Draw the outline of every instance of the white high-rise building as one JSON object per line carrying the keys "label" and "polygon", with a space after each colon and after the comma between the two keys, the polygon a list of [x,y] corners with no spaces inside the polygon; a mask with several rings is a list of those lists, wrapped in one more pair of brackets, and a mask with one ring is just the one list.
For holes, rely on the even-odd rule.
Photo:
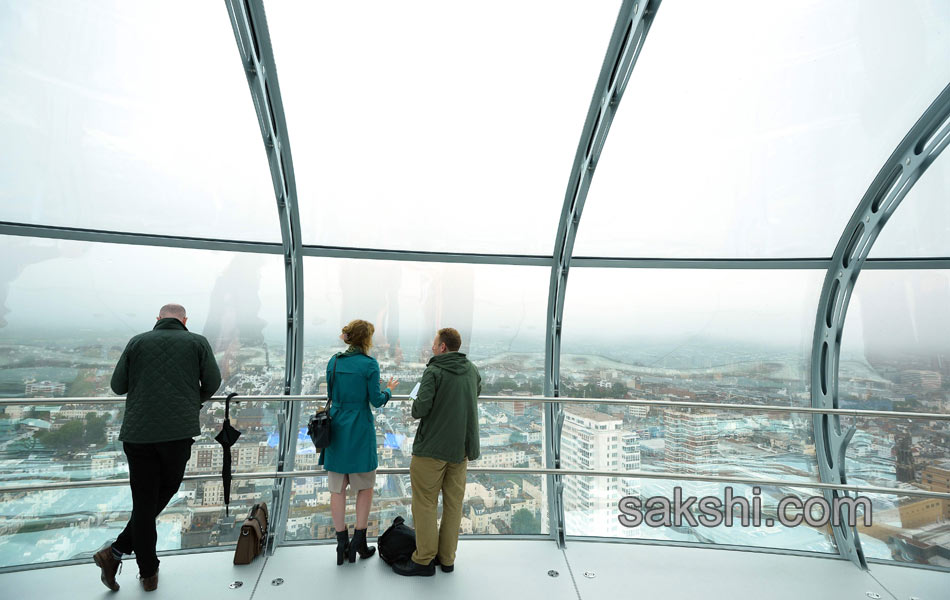
{"label": "white high-rise building", "polygon": [[[621,436],[621,455],[622,459],[621,470],[626,471],[639,471],[641,466],[639,436],[634,432],[624,432]],[[623,496],[640,496],[640,484],[638,479],[625,478],[621,480],[621,491]]]}
{"label": "white high-rise building", "polygon": [[[623,419],[600,412],[581,407],[566,409],[562,435],[562,465],[565,469],[609,471],[638,470],[640,465],[639,441],[635,433],[623,432]],[[623,536],[623,528],[617,519],[619,500],[626,495],[639,495],[638,482],[619,478],[595,476],[569,476],[564,478],[564,497],[567,533],[571,535]]]}

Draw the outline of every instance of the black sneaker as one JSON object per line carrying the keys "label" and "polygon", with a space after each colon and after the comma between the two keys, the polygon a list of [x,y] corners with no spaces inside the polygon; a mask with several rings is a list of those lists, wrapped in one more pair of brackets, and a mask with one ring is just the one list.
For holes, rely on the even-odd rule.
{"label": "black sneaker", "polygon": [[404,576],[431,576],[435,574],[435,560],[431,561],[428,565],[421,565],[409,559],[392,564],[392,568],[395,573]]}
{"label": "black sneaker", "polygon": [[440,567],[443,573],[450,573],[454,571],[454,565],[442,565],[437,556],[432,560],[432,564],[441,566]]}

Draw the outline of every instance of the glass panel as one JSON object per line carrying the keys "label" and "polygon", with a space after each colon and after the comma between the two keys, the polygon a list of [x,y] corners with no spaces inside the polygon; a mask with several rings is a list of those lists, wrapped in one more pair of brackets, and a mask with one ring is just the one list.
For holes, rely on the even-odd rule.
{"label": "glass panel", "polygon": [[[544,350],[544,319],[549,272],[547,268],[312,258],[305,259],[307,329],[304,362],[304,393],[326,393],[326,363],[334,353],[346,348],[338,338],[342,326],[354,318],[365,318],[375,324],[373,355],[378,359],[383,380],[394,374],[401,381],[396,393],[408,393],[419,379],[431,352],[432,339],[439,327],[453,326],[461,332],[463,349],[478,367],[483,381],[482,395],[540,395],[542,391]],[[546,510],[546,479],[540,476],[470,475],[466,499],[463,532],[476,533],[539,533]],[[542,405],[527,400],[523,403],[489,402],[480,405],[482,458],[471,463],[472,468],[542,467],[543,463]],[[408,468],[417,421],[411,418],[409,401],[393,401],[375,412],[379,466]],[[295,481],[291,505],[292,539],[332,538],[328,491],[324,477]],[[409,518],[410,493],[408,477],[379,475],[370,526],[386,528],[397,513]],[[301,408],[296,469],[317,469],[317,456],[304,430],[318,403],[307,403]],[[501,519],[506,526],[468,514],[479,504],[507,513]],[[514,516],[524,506],[532,515]]]}
{"label": "glass panel", "polygon": [[872,524],[859,526],[862,544],[868,557],[896,561],[950,567],[950,500],[907,496],[900,493],[899,488],[914,488],[950,494],[950,454],[944,439],[949,428],[946,422],[894,419],[886,420],[843,418],[842,431],[854,425],[857,430],[848,448],[847,474],[849,483],[894,488],[895,494],[866,494],[872,505]]}
{"label": "glass panel", "polygon": [[615,398],[618,392],[646,398],[810,406],[807,390],[808,370],[816,307],[824,272],[799,270],[694,270],[573,268],[565,306],[561,364],[562,395]]}
{"label": "glass panel", "polygon": [[[470,463],[471,468],[543,468],[543,430],[541,425],[542,413],[541,403],[527,399],[523,402],[484,402],[480,404],[481,419],[480,432],[481,458]],[[377,430],[377,454],[380,468],[409,468],[412,456],[412,446],[418,421],[410,415],[411,401],[394,399],[380,409],[375,409]],[[294,466],[298,470],[323,468],[317,464],[318,456],[306,431],[309,419],[325,402],[303,402],[298,428],[297,458]],[[321,375],[318,387],[321,394],[326,394],[326,378]],[[389,372],[383,372],[384,381]]]}
{"label": "glass panel", "polygon": [[[747,546],[837,554],[830,529],[826,526],[782,525],[777,523],[778,502],[785,498],[795,498],[802,504],[821,494],[817,491],[812,495],[792,488],[757,487],[741,484],[698,484],[694,482],[670,480],[628,480],[613,478],[567,476],[566,491],[576,489],[590,499],[588,503],[575,501],[566,495],[566,527],[568,536],[589,536]],[[733,524],[705,525],[706,521],[717,513],[724,521],[726,513],[721,508],[714,512],[700,512],[696,509],[698,498],[714,497],[721,502],[733,497]],[[681,516],[680,524],[670,527],[673,518],[667,507],[658,512],[647,507],[653,503],[673,505],[676,492],[686,502],[693,498],[690,514],[699,526],[693,526],[689,517]],[[624,526],[618,517],[633,515],[628,504],[622,512],[619,507],[620,497],[637,499],[644,506],[640,510],[642,522],[637,525]],[[742,503],[751,507],[755,501],[761,502],[759,524],[741,525]],[[788,507],[786,516],[793,519],[800,513]],[[646,518],[656,519],[651,526],[646,524]],[[816,517],[822,514],[816,509]]]}
{"label": "glass panel", "polygon": [[306,378],[305,387],[317,385],[329,357],[346,348],[339,339],[342,326],[354,319],[361,318],[374,323],[376,332],[374,337],[375,353],[384,375],[392,371],[402,382],[396,393],[409,393],[430,357],[433,337],[440,327],[454,327],[461,333],[463,351],[478,365],[488,385],[501,376],[516,380],[497,382],[517,391],[537,390],[543,374],[545,316],[550,270],[544,267],[506,266],[320,258],[306,257],[304,261],[305,272],[306,326],[305,371],[318,379]]}
{"label": "glass panel", "polygon": [[41,224],[178,235],[277,241],[280,237],[273,188],[255,114],[226,8],[220,3],[169,1],[158,11],[142,3],[53,1],[0,3],[0,139],[0,219]]}
{"label": "glass panel", "polygon": [[[275,394],[283,389],[284,353],[284,304],[283,261],[277,256],[129,246],[0,236],[0,252],[5,257],[0,269],[0,398],[112,396],[109,384],[115,364],[130,337],[151,327],[162,303],[180,301],[189,311],[188,329],[205,335],[213,346],[224,380],[219,393],[233,390],[244,395]],[[127,477],[127,466],[118,433],[124,416],[124,403],[6,406],[0,418],[0,482],[84,480]],[[233,410],[236,426],[245,431],[234,453],[236,469],[274,467],[271,433],[276,429],[275,409],[244,403]],[[223,404],[212,402],[202,412],[203,435],[192,448],[195,456],[208,450],[207,469],[195,463],[192,473],[211,473],[221,465],[221,448],[212,440],[223,418]]]}
{"label": "glass panel", "polygon": [[575,256],[730,257],[829,257],[852,212],[888,156],[950,79],[950,38],[941,31],[950,18],[950,4],[931,0],[909,0],[895,13],[885,1],[806,2],[789,11],[786,6],[753,0],[743,0],[724,13],[714,2],[679,2],[662,5],[629,83],[591,187],[575,250]]}
{"label": "glass panel", "polygon": [[[539,475],[501,474],[480,474],[469,472],[461,526],[463,534],[538,534],[547,531],[547,478]],[[541,404],[527,401],[523,403],[485,402],[480,405],[481,420],[480,433],[481,458],[470,463],[470,468],[540,468],[544,467]],[[329,505],[330,495],[325,476],[294,479],[288,528],[288,539],[300,540],[334,538],[334,532]],[[377,451],[380,468],[409,468],[413,442],[418,421],[411,418],[411,402],[395,400],[376,410]],[[401,514],[411,526],[411,488],[408,475],[378,475],[368,529],[371,537],[383,531]],[[322,403],[305,403],[301,415],[295,469],[322,469],[317,463],[318,456],[305,432],[308,419]],[[353,515],[355,495],[348,494],[348,513]],[[319,386],[325,394],[325,379]]]}
{"label": "glass panel", "polygon": [[[950,413],[948,394],[950,387],[950,273],[942,270],[908,270],[890,271],[866,270],[862,272],[852,295],[842,340],[839,381],[840,406],[854,408],[916,412]],[[896,488],[907,487],[950,493],[950,451],[946,442],[950,424],[944,421],[842,418],[842,431],[854,424],[857,430],[848,448],[847,474],[849,483]],[[950,501],[897,495],[870,495],[873,509],[872,526],[860,528],[862,542],[869,557],[950,567]]]}
{"label": "glass panel", "polygon": [[[582,407],[567,405],[562,441],[564,469],[581,470],[670,472],[690,475],[772,479],[792,481],[818,481],[810,416],[802,414],[779,415],[665,408],[592,405]],[[794,496],[804,504],[814,493],[786,487],[762,486],[756,491],[752,485],[651,479],[587,476],[566,476],[564,497],[568,535],[617,537],[757,546],[823,552],[834,552],[828,527],[769,525],[765,518],[777,519],[777,505],[785,496]],[[633,498],[645,506],[654,498],[662,498],[673,504],[677,487],[684,500],[713,496],[726,505],[730,494],[751,502],[758,497],[763,510],[761,523],[743,526],[704,526],[695,501],[689,512],[699,522],[691,527],[690,521],[631,526],[620,520],[622,499]]]}
{"label": "glass panel", "polygon": [[950,257],[950,204],[947,200],[950,193],[950,152],[945,151],[929,168],[917,182],[894,212],[872,247],[868,257],[874,258],[903,257]]}
{"label": "glass panel", "polygon": [[[679,400],[796,406],[810,406],[807,382],[811,340],[822,271],[606,269],[582,268],[573,270],[565,309],[561,365],[562,395],[593,398],[620,397],[649,400]],[[574,469],[666,471],[696,475],[715,475],[805,481],[818,481],[810,415],[639,407],[567,405],[564,432],[564,463]],[[645,499],[660,495],[672,501],[674,486],[682,486],[684,497],[712,495],[724,500],[725,484],[569,476],[565,490],[569,535],[615,536],[761,546],[831,552],[832,546],[826,528],[765,527],[624,527],[618,519],[618,504],[625,495]],[[774,514],[777,503],[786,494],[804,499],[813,494],[789,488],[767,488],[760,495],[765,511]],[[752,498],[751,485],[732,484],[734,495]]]}
{"label": "glass panel", "polygon": [[[352,3],[265,2],[293,149],[304,243],[419,250],[551,254],[572,161],[620,3],[616,1],[587,3],[562,1],[481,2],[476,11],[466,4],[424,0],[398,3],[383,1]],[[361,218],[342,207],[358,207]]]}
{"label": "glass panel", "polygon": [[854,288],[843,333],[839,373],[839,401],[841,407],[920,412],[950,413],[950,402],[947,397],[950,384],[950,272],[939,270],[863,270]]}
{"label": "glass panel", "polygon": [[[0,394],[5,399],[44,396],[106,396],[113,368],[129,337],[151,327],[160,306],[171,299],[189,308],[188,328],[208,337],[225,378],[220,392],[234,390],[246,395],[279,393],[283,386],[284,354],[284,292],[282,259],[274,256],[75,242],[1,236],[0,251],[4,257],[0,272]],[[0,486],[63,481],[126,478],[129,472],[118,433],[125,412],[122,402],[54,406],[26,405],[5,406],[0,422]],[[0,538],[0,566],[68,559],[93,552],[128,521],[131,502],[127,486],[3,494],[2,517],[8,527]],[[159,521],[159,550],[234,544],[240,523],[253,501],[271,501],[271,480],[234,481],[230,517],[224,516],[221,481],[186,482]],[[232,423],[243,434],[232,451],[235,472],[268,471],[276,469],[277,403],[242,403],[232,408]],[[213,439],[223,419],[223,404],[211,401],[201,413],[202,434],[193,447],[186,474],[220,474],[223,450]]]}
{"label": "glass panel", "polygon": [[[115,539],[130,519],[132,503],[128,486],[116,486],[21,493],[0,493],[0,518],[5,526],[0,538],[0,567],[82,558],[87,559],[104,544]],[[220,493],[220,483],[185,482],[157,520],[157,551],[235,545],[241,526],[252,504],[263,500],[269,503],[273,486],[271,480],[233,480],[230,515],[226,518]]]}
{"label": "glass panel", "polygon": [[[873,517],[871,526],[859,525],[860,540],[866,557],[870,558],[943,567],[950,567],[950,525],[950,501],[946,500],[895,495],[868,494],[871,503]],[[945,465],[941,467],[929,467],[941,477],[944,483],[937,491],[948,492],[947,479],[950,469]]]}
{"label": "glass panel", "polygon": [[[521,535],[547,533],[546,489],[543,476],[537,475],[528,476],[482,475],[470,473],[463,502],[463,515],[460,527],[461,535]],[[295,480],[287,526],[287,540],[334,539],[335,533],[329,506],[330,498],[325,476]],[[414,526],[412,520],[410,479],[408,475],[378,475],[373,502],[367,525],[367,537],[376,537],[387,529],[397,516],[402,516],[410,527]],[[355,494],[348,493],[347,515],[351,525],[355,509]]]}

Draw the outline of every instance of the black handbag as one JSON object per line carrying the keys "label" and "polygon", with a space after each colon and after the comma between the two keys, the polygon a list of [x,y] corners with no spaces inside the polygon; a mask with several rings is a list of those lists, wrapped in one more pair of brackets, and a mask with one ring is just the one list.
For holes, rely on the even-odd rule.
{"label": "black handbag", "polygon": [[377,542],[380,557],[388,564],[409,560],[416,549],[416,538],[415,531],[406,525],[402,516],[397,516],[390,527],[384,533],[378,537]]}
{"label": "black handbag", "polygon": [[332,400],[332,382],[335,377],[335,372],[337,363],[340,359],[341,353],[335,355],[333,371],[331,377],[328,381],[328,399],[325,407],[314,414],[309,421],[307,432],[317,450],[322,450],[328,447],[331,442],[331,419],[329,412]]}

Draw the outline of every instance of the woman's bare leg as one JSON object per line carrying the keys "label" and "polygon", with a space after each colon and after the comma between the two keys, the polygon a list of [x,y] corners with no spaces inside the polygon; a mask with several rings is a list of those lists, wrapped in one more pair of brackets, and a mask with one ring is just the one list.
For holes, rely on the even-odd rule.
{"label": "woman's bare leg", "polygon": [[341,493],[337,493],[331,492],[331,513],[334,526],[337,532],[341,532],[347,529],[345,522],[346,498],[346,490],[348,483],[348,475],[344,475],[343,485]]}
{"label": "woman's bare leg", "polygon": [[372,504],[373,494],[373,488],[368,488],[359,491],[357,496],[356,509],[356,529],[367,529],[369,512]]}

